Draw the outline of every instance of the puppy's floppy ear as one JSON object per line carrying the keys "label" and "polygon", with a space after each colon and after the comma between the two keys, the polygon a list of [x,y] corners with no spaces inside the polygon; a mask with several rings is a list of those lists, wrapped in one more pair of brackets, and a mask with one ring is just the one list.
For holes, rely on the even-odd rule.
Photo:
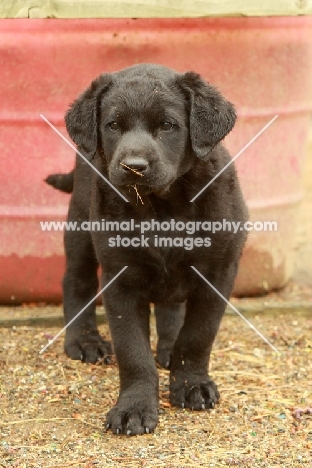
{"label": "puppy's floppy ear", "polygon": [[111,82],[110,74],[103,74],[94,80],[90,85],[71,105],[65,116],[65,122],[68,133],[72,139],[77,145],[85,157],[90,160],[93,158],[96,152],[98,143],[98,120],[100,101],[101,96],[108,88]]}
{"label": "puppy's floppy ear", "polygon": [[224,99],[218,90],[204,81],[199,75],[193,72],[187,72],[180,78],[180,85],[188,97],[190,104],[190,135],[192,147],[195,153],[199,158],[204,159],[213,148],[217,144],[228,134],[235,124],[236,118],[236,113],[234,107],[231,103]]}

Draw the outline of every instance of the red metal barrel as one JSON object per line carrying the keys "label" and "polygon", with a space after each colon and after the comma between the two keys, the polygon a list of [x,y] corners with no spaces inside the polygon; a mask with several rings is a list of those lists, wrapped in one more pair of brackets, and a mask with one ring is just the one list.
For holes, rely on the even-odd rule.
{"label": "red metal barrel", "polygon": [[65,134],[63,115],[70,102],[100,73],[115,70],[141,62],[160,63],[181,71],[194,70],[200,73],[237,106],[239,117],[237,125],[225,142],[234,156],[276,113],[278,118],[237,160],[238,171],[253,221],[275,220],[278,224],[277,232],[252,231],[245,249],[235,289],[236,294],[254,294],[282,286],[291,275],[298,206],[301,199],[301,181],[304,150],[312,104],[312,17],[277,17],[273,18],[163,19],[33,20],[1,20],[0,51],[1,74],[0,87],[0,146],[1,150],[0,197],[0,302],[13,303],[24,301],[61,301],[61,283],[64,267],[62,232],[42,232],[39,221],[65,219],[69,197],[50,188],[42,181],[49,173],[68,171],[73,166],[74,152],[38,115],[42,113]]}

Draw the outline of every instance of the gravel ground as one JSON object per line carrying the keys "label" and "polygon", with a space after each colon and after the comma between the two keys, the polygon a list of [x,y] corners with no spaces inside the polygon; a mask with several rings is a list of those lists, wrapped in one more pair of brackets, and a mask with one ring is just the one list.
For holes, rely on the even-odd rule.
{"label": "gravel ground", "polygon": [[[108,365],[88,365],[68,359],[63,352],[63,337],[59,338],[42,356],[37,352],[59,331],[60,327],[16,326],[0,329],[1,338],[0,359],[1,375],[0,398],[0,467],[7,467],[144,467],[218,467],[222,466],[257,467],[312,467],[312,321],[311,314],[285,314],[282,307],[273,314],[254,314],[250,320],[280,350],[278,355],[237,317],[226,314],[213,351],[211,375],[219,385],[222,400],[213,411],[197,412],[170,407],[168,396],[168,372],[160,368],[160,422],[154,434],[133,437],[117,436],[103,430],[104,415],[116,400],[118,389],[118,371],[115,363]],[[152,349],[155,349],[155,327],[152,319]],[[103,335],[109,336],[107,327],[104,323],[100,328]],[[50,308],[40,309],[49,313]],[[28,308],[19,308],[20,313]]]}

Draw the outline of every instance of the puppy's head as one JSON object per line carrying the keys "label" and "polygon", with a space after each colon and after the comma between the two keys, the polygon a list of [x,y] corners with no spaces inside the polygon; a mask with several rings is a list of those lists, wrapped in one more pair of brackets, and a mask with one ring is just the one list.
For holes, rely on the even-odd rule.
{"label": "puppy's head", "polygon": [[110,181],[116,186],[123,187],[136,184],[140,187],[141,192],[149,193],[167,189],[175,179],[189,170],[196,158],[207,159],[212,148],[219,143],[234,126],[236,115],[232,104],[225,100],[218,91],[207,83],[198,75],[192,72],[181,74],[162,66],[142,64],[115,73],[102,75],[92,82],[90,86],[72,105],[65,117],[68,133],[88,160],[97,154],[104,159]]}

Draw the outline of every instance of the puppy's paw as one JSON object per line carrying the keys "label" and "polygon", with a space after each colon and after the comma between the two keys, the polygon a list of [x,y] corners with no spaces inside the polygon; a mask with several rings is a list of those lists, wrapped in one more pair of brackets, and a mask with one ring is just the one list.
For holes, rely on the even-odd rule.
{"label": "puppy's paw", "polygon": [[113,354],[112,349],[110,342],[104,340],[97,331],[90,331],[80,335],[74,334],[67,334],[65,340],[65,346],[64,346],[66,354],[71,358],[75,360],[80,360],[87,363],[95,363],[99,361],[102,361],[108,365]]}
{"label": "puppy's paw", "polygon": [[193,410],[203,410],[213,408],[220,398],[220,395],[216,385],[212,380],[207,377],[206,379],[199,379],[196,377],[193,378],[187,374],[184,379],[182,375],[179,378],[171,377],[170,388],[170,401],[173,405],[184,408],[189,408]]}
{"label": "puppy's paw", "polygon": [[139,401],[136,404],[133,400],[129,399],[128,403],[120,401],[108,412],[106,420],[106,428],[111,429],[114,434],[137,435],[148,434],[153,432],[158,422],[158,417],[157,404],[146,403]]}

